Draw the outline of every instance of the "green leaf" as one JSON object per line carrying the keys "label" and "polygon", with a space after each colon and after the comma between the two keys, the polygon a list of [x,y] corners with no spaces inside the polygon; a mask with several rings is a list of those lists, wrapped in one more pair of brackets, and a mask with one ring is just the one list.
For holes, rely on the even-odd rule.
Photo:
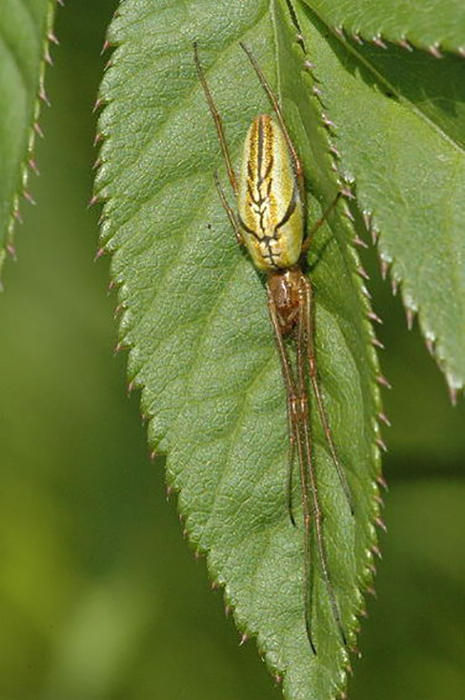
{"label": "green leaf", "polygon": [[[255,115],[272,109],[238,41],[242,40],[250,47],[282,101],[285,118],[306,170],[310,226],[334,198],[338,182],[319,105],[285,2],[240,2],[142,3],[134,0],[123,3],[110,31],[110,41],[117,46],[102,85],[101,96],[107,103],[98,125],[104,140],[96,190],[104,201],[102,245],[113,253],[112,272],[123,311],[119,345],[128,347],[130,382],[142,388],[143,413],[149,417],[150,447],[167,454],[168,481],[179,491],[179,505],[191,543],[207,557],[211,577],[222,585],[241,633],[255,636],[270,669],[283,678],[284,695],[289,699],[332,698],[344,692],[348,657],[332,615],[315,546],[313,553],[312,633],[319,653],[314,657],[306,636],[304,610],[304,552],[298,483],[294,484],[298,527],[290,525],[286,492],[288,443],[285,395],[267,307],[264,281],[238,246],[214,187],[214,169],[226,180],[219,145],[194,65],[192,44],[196,39],[207,79],[224,121],[233,160],[237,166],[246,131]],[[342,204],[314,236],[308,262],[316,298],[316,340],[319,373],[333,433],[355,501],[355,518],[349,511],[316,414],[312,416],[316,462],[330,572],[350,645],[354,645],[358,614],[364,608],[361,591],[371,584],[379,469],[376,416],[379,409],[377,366],[357,258],[351,245],[353,234]]]}
{"label": "green leaf", "polygon": [[411,44],[419,48],[430,50],[435,55],[440,55],[440,50],[460,52],[465,55],[465,39],[464,35],[465,17],[465,6],[462,0],[402,0],[395,2],[385,2],[381,0],[346,0],[339,2],[332,0],[304,0],[308,5],[328,27],[336,28],[369,41],[385,40],[406,45]]}
{"label": "green leaf", "polygon": [[409,313],[418,313],[420,327],[445,374],[452,394],[465,384],[465,241],[462,230],[465,216],[465,125],[463,60],[450,55],[440,61],[420,51],[409,52],[392,46],[386,50],[331,36],[313,12],[304,10],[298,14],[302,30],[324,92],[322,99],[329,117],[337,126],[335,143],[341,154],[342,168],[346,177],[355,181],[358,206],[375,236],[379,235],[380,260],[390,271],[394,284],[401,283],[403,301]]}
{"label": "green leaf", "polygon": [[45,58],[48,54],[48,41],[52,26],[55,3],[50,0],[2,0],[0,8],[0,101],[2,106],[0,112],[0,271],[8,249],[14,254],[13,241],[14,220],[19,216],[19,197],[26,192],[28,167],[36,168],[33,158],[34,140],[34,127],[37,123],[40,103],[39,96],[45,100],[44,83]]}

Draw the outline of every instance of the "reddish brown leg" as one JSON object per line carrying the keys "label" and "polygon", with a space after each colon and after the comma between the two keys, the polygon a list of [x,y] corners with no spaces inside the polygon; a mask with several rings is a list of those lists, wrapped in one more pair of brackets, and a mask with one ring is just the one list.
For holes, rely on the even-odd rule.
{"label": "reddish brown leg", "polygon": [[[347,644],[340,613],[329,572],[327,552],[325,544],[323,529],[323,516],[319,502],[317,481],[312,450],[309,416],[307,416],[302,422],[306,457],[306,462],[308,466],[308,479],[310,487],[309,491],[312,502],[312,512],[318,552],[323,576],[328,593],[333,615],[339,630],[343,643]],[[310,316],[311,310],[311,286],[302,272],[300,292],[301,296],[297,354],[297,358],[299,382],[299,389],[307,401],[306,384],[306,374],[305,369],[306,359],[310,354],[307,320]],[[306,524],[306,548],[310,549],[310,523]],[[319,397],[317,402],[321,419],[320,405],[321,397],[317,388]],[[307,607],[307,617],[310,617],[310,600]],[[309,568],[309,554],[306,561]]]}
{"label": "reddish brown leg", "polygon": [[281,366],[282,374],[286,392],[287,400],[288,433],[289,437],[288,476],[287,492],[288,496],[288,509],[291,522],[294,526],[296,525],[293,513],[293,502],[292,497],[293,475],[294,450],[299,438],[294,419],[296,411],[297,398],[294,379],[284,342],[281,324],[277,310],[275,301],[268,285],[267,286],[268,304]]}
{"label": "reddish brown leg", "polygon": [[315,222],[311,229],[308,233],[302,245],[301,255],[305,255],[309,248],[311,243],[312,237],[324,222],[333,209],[337,204],[341,196],[341,192],[338,192],[335,198],[332,202],[323,213],[321,217]]}
{"label": "reddish brown leg", "polygon": [[313,314],[313,293],[311,285],[308,279],[302,274],[303,282],[306,288],[307,304],[307,309],[305,321],[308,357],[309,375],[312,386],[315,396],[319,415],[333,462],[336,468],[339,480],[352,514],[354,513],[353,501],[349,486],[343,469],[337,454],[335,445],[330,428],[326,409],[318,380],[314,341]]}
{"label": "reddish brown leg", "polygon": [[216,186],[222,205],[225,210],[227,214],[236,236],[236,239],[239,245],[244,245],[244,240],[238,223],[237,218],[227,199],[223,188],[220,182],[217,171],[215,174],[215,182]]}
{"label": "reddish brown leg", "polygon": [[303,202],[305,201],[304,181],[303,166],[298,156],[285,123],[281,109],[277,98],[250,49],[241,41],[240,45],[248,57],[258,77],[261,84],[268,96],[273,107],[281,129],[283,133],[294,164],[295,172],[300,195]]}
{"label": "reddish brown leg", "polygon": [[237,198],[238,187],[235,173],[230,156],[225,135],[221,116],[217,109],[211,93],[202,68],[199,57],[198,52],[197,42],[194,42],[194,59],[200,81],[204,91],[208,105],[214,121],[218,137],[225,162],[229,180],[235,196]]}

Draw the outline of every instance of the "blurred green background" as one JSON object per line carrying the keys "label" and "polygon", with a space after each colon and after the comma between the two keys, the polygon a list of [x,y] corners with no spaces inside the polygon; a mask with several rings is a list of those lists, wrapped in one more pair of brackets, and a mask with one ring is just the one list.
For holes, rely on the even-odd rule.
{"label": "blurred green background", "polygon": [[[91,112],[105,58],[99,57],[106,26],[117,3],[104,0],[70,4],[58,12],[56,32],[62,45],[53,52],[56,66],[48,72],[47,85],[53,108],[43,113],[44,140],[38,146],[37,160],[43,175],[30,183],[38,208],[23,207],[24,225],[17,234],[18,262],[6,265],[5,292],[0,299],[0,365],[3,369],[0,402],[0,441],[2,452],[0,487],[0,700],[262,700],[281,697],[258,657],[253,641],[241,647],[233,624],[225,619],[221,592],[211,593],[203,561],[196,562],[182,536],[174,505],[165,501],[162,462],[149,462],[137,397],[127,398],[124,356],[113,357],[115,296],[107,296],[108,260],[92,263],[97,245],[97,212],[85,210],[92,189],[93,134],[96,122]],[[444,382],[422,344],[417,328],[408,333],[400,302],[391,298],[388,284],[371,283],[375,304],[385,321],[379,335],[388,348],[381,361],[395,390],[385,393],[386,410],[394,425],[384,433],[390,449],[384,468],[390,485],[385,512],[389,533],[381,536],[384,557],[377,580],[378,602],[371,601],[360,639],[361,659],[354,663],[350,700],[449,700],[465,693],[465,556],[465,485],[461,472],[465,444],[464,405],[451,409]],[[376,277],[376,263],[371,252],[365,261]]]}

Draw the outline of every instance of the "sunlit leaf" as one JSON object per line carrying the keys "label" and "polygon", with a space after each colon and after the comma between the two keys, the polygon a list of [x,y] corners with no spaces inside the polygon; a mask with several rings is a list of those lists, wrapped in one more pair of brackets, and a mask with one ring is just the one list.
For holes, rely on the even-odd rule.
{"label": "sunlit leaf", "polygon": [[[299,511],[297,529],[290,524],[286,493],[288,439],[285,396],[267,308],[264,281],[238,246],[216,192],[212,173],[219,168],[221,180],[226,180],[218,141],[193,62],[193,43],[196,39],[209,84],[222,116],[235,165],[251,118],[271,107],[238,41],[246,41],[279,95],[289,127],[306,170],[310,226],[335,195],[338,181],[318,100],[285,3],[223,3],[202,1],[185,4],[125,2],[111,28],[110,40],[117,45],[101,91],[107,104],[100,121],[103,144],[96,192],[105,200],[101,243],[113,253],[112,274],[119,287],[119,299],[123,309],[119,344],[129,347],[130,380],[142,389],[143,412],[149,417],[150,447],[168,454],[168,480],[179,492],[179,505],[191,542],[206,556],[212,578],[224,586],[240,632],[254,637],[271,670],[282,677],[287,698],[331,698],[343,692],[348,655],[334,621],[316,550],[314,556],[312,630],[319,653],[314,657],[306,636],[304,620],[303,535]],[[330,572],[350,646],[355,643],[356,617],[363,607],[362,590],[370,584],[379,463],[376,445],[378,400],[377,367],[357,259],[351,245],[353,234],[342,204],[315,236],[308,259],[317,305],[317,347],[319,372],[334,435],[355,501],[355,517],[350,514],[316,415],[313,419],[316,460]],[[296,504],[301,499],[296,482]]]}

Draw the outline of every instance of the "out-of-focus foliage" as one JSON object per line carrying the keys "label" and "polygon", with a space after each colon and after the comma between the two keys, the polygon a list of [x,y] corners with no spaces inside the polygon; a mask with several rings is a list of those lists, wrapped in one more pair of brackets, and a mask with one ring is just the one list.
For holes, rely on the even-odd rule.
{"label": "out-of-focus foliage", "polygon": [[[113,301],[104,295],[109,273],[105,262],[92,263],[97,237],[96,216],[84,210],[90,195],[93,122],[90,114],[102,64],[99,53],[113,3],[102,1],[94,4],[72,3],[58,14],[57,34],[62,44],[48,77],[48,91],[54,106],[42,121],[46,137],[37,155],[43,176],[31,185],[39,207],[23,212],[26,222],[17,239],[19,262],[6,266],[6,291],[0,299],[0,365],[2,369],[0,400],[1,471],[0,476],[0,697],[10,700],[260,700],[282,697],[272,686],[252,644],[239,647],[236,629],[224,621],[221,594],[209,592],[204,563],[195,561],[182,540],[174,504],[165,502],[161,465],[149,463],[136,398],[125,399],[125,359],[110,359],[115,333],[112,317]],[[384,397],[393,426],[388,436],[386,518],[389,531],[383,542],[384,557],[377,580],[378,601],[371,604],[360,642],[362,660],[354,664],[355,676],[350,687],[351,700],[412,700],[456,700],[465,684],[465,650],[461,633],[465,576],[461,546],[464,536],[462,457],[465,445],[463,404],[451,410],[442,378],[424,349],[416,328],[408,334],[400,303],[390,300],[389,289],[371,284],[377,308],[385,309],[381,338],[391,351],[382,364],[395,389]]]}
{"label": "out-of-focus foliage", "polygon": [[0,7],[0,274],[7,251],[14,255],[13,236],[15,219],[19,219],[19,203],[22,196],[27,193],[28,170],[37,169],[33,159],[34,140],[38,126],[38,119],[40,111],[40,101],[47,102],[44,84],[45,64],[51,61],[49,44],[55,4],[54,0],[2,0]]}

